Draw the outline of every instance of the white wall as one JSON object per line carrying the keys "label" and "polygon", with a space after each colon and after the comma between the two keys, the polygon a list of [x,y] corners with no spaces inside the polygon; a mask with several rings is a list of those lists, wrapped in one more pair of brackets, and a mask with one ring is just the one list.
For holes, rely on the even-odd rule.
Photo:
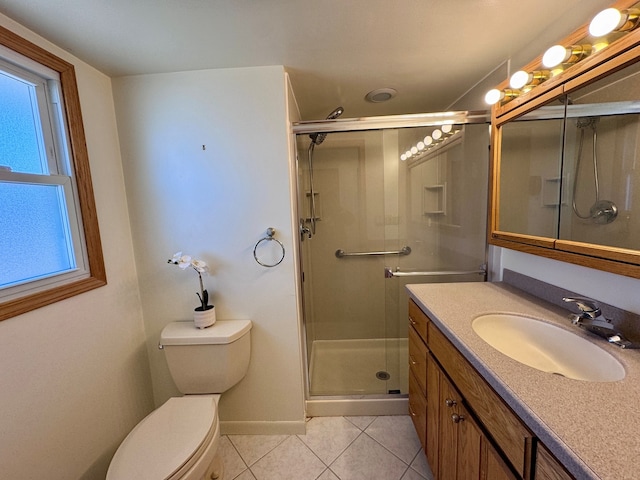
{"label": "white wall", "polygon": [[[127,77],[114,80],[114,90],[134,241],[156,404],[178,393],[170,377],[164,356],[157,346],[162,328],[173,320],[190,320],[196,305],[197,275],[192,271],[182,271],[166,262],[173,253],[180,250],[208,262],[213,270],[205,280],[220,319],[249,319],[253,321],[251,362],[247,376],[241,383],[223,395],[220,405],[220,415],[223,431],[250,433],[304,432],[304,396],[293,249],[290,179],[290,135],[288,126],[286,77],[283,67],[208,70]],[[253,258],[254,244],[263,237],[268,227],[274,227],[287,252],[284,262],[274,268],[261,267]]]}
{"label": "white wall", "polygon": [[104,479],[109,462],[118,445],[135,424],[150,411],[153,405],[140,302],[131,238],[110,79],[62,50],[46,42],[0,14],[0,25],[45,48],[75,65],[94,186],[108,285],[0,323],[0,478],[15,480],[46,479]]}

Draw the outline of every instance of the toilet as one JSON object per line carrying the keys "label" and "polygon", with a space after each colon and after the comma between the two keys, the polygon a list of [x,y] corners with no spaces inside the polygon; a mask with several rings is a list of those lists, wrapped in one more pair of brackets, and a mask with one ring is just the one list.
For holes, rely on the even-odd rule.
{"label": "toilet", "polygon": [[112,460],[105,480],[223,480],[222,463],[216,454],[220,437],[218,413],[218,401],[221,394],[238,383],[246,375],[250,357],[250,331],[253,324],[248,320],[217,321],[213,326],[198,330],[191,321],[169,323],[162,331],[159,347],[164,351],[171,375],[179,391],[185,395],[178,397],[173,397],[146,417],[132,430],[119,447]]}

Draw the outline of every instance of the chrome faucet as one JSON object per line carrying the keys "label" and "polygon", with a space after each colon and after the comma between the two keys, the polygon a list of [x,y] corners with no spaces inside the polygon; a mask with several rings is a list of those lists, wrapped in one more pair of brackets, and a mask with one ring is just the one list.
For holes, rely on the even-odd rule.
{"label": "chrome faucet", "polygon": [[636,344],[626,339],[615,327],[610,320],[604,317],[598,303],[594,300],[582,297],[563,297],[563,301],[576,304],[580,311],[580,315],[571,313],[569,317],[572,323],[600,336],[604,338],[608,341],[622,348],[640,348],[640,344]]}

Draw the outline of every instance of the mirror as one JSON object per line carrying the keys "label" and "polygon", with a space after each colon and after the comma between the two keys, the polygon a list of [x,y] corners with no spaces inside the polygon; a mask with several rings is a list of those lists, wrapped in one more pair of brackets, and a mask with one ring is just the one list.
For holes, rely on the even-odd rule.
{"label": "mirror", "polygon": [[562,152],[563,141],[564,107],[543,106],[532,112],[504,125],[502,129],[501,156],[499,186],[499,229],[503,231],[541,237],[557,238],[559,228]]}
{"label": "mirror", "polygon": [[534,107],[523,105],[524,114],[510,113],[508,121],[497,122],[494,162],[494,184],[491,243],[639,278],[640,272],[640,62],[624,66],[614,58],[608,61],[615,65],[609,73],[596,76],[587,70],[566,83],[551,100]]}
{"label": "mirror", "polygon": [[636,250],[640,249],[640,164],[640,62],[596,82],[568,93],[563,171],[566,182],[563,186],[568,202],[563,204],[560,216],[559,239]]}

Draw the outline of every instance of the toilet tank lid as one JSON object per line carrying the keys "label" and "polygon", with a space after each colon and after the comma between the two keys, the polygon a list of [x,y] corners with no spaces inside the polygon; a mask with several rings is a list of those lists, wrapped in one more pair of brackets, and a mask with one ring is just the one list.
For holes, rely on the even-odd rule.
{"label": "toilet tank lid", "polygon": [[160,345],[187,345],[210,344],[228,344],[237,340],[249,332],[252,327],[252,322],[249,320],[219,320],[213,325],[204,329],[200,329],[196,328],[193,321],[178,321],[170,323],[164,327],[161,334]]}

